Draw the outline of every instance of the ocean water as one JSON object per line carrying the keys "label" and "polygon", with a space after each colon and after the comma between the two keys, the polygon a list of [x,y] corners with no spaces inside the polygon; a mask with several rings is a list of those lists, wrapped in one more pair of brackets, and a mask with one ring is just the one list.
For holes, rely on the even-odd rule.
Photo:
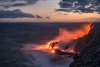
{"label": "ocean water", "polygon": [[[43,46],[42,45],[30,44],[24,44],[24,47],[22,48],[21,49],[22,52],[27,55],[27,54],[31,54],[31,57],[27,57],[28,59],[27,65],[31,66],[34,65],[36,67],[69,67],[69,64],[74,60],[72,58],[67,56],[68,55],[64,56],[66,55],[62,56],[54,54],[56,53],[51,53],[44,49],[44,50],[39,49],[37,50],[31,50],[34,49],[39,46]],[[34,58],[33,60],[31,59]]]}
{"label": "ocean water", "polygon": [[[11,23],[0,23],[0,67],[68,67],[71,62],[72,62],[72,58],[57,56],[54,54],[50,54],[50,53],[39,50],[35,51],[36,50],[31,50],[35,44],[35,46],[37,46],[42,43],[46,42],[56,37],[59,33],[59,28],[64,28],[72,31],[77,29],[83,26],[85,24],[81,23],[28,23],[30,22],[24,23],[16,23],[18,22],[14,23],[13,22]],[[29,49],[21,50],[25,48],[27,48]]]}

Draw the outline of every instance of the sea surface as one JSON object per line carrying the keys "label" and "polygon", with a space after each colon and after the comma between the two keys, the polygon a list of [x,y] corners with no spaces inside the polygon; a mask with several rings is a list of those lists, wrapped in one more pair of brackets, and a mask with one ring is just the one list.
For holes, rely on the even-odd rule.
{"label": "sea surface", "polygon": [[33,46],[38,46],[42,43],[46,42],[56,37],[57,35],[58,37],[59,32],[59,28],[64,28],[68,30],[75,30],[79,28],[83,25],[85,24],[81,23],[34,23],[36,22],[32,23],[28,22],[26,23],[22,22],[18,23],[20,22],[12,23],[14,22],[10,23],[2,22],[0,24],[0,67],[69,67],[69,64],[73,61],[72,58],[57,56],[57,55],[46,52],[40,50],[34,51],[36,50],[30,50],[35,47]]}

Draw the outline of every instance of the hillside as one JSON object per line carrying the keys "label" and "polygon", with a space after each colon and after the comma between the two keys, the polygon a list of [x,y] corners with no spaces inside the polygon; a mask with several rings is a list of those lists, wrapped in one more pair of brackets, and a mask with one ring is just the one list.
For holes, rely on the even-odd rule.
{"label": "hillside", "polygon": [[74,60],[70,65],[70,67],[100,67],[100,23],[93,23],[91,27],[91,29],[88,35],[85,36],[79,39],[78,38],[78,42],[75,48],[77,50],[75,51],[80,51],[80,52],[76,57],[75,55]]}

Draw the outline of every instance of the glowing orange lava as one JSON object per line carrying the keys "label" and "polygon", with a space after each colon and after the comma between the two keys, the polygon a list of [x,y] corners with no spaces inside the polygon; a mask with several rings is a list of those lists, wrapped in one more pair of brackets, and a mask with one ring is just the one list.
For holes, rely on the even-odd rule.
{"label": "glowing orange lava", "polygon": [[[59,35],[52,40],[47,42],[45,45],[41,45],[36,47],[35,49],[45,51],[52,53],[55,53],[55,50],[60,48],[57,44],[61,43],[60,42],[64,43],[68,44],[67,43],[71,42],[71,41],[79,38],[84,36],[88,34],[91,28],[90,29],[91,25],[92,24],[87,24],[85,25],[80,29],[73,31],[69,31],[63,28],[60,28],[59,31]],[[74,53],[75,52],[74,49],[69,49],[71,50],[60,50],[62,51],[66,51]],[[33,49],[34,49],[34,48],[33,47]]]}

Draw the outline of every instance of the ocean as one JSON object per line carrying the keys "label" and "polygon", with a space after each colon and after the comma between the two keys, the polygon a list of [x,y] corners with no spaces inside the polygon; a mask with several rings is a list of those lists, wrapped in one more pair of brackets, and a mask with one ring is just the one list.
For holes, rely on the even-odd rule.
{"label": "ocean", "polygon": [[0,25],[0,67],[69,67],[69,64],[74,60],[71,58],[67,58],[69,57],[62,58],[61,56],[57,56],[53,54],[39,50],[35,51],[36,50],[30,50],[35,47],[33,46],[38,46],[42,43],[46,42],[53,39],[54,38],[59,35],[59,28],[63,28],[68,30],[71,31],[76,30],[80,28],[87,23],[59,23],[53,22],[51,23],[47,22],[49,23],[43,22],[42,23],[32,22],[34,23],[30,22],[25,23],[23,22],[1,22]]}

